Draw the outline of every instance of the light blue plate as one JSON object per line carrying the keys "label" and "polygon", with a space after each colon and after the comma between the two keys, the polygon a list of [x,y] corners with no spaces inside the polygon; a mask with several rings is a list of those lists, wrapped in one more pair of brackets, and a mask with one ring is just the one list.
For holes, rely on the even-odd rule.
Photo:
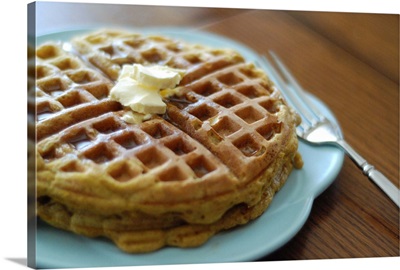
{"label": "light blue plate", "polygon": [[[270,206],[262,216],[246,225],[224,232],[219,233],[202,246],[195,248],[184,249],[168,247],[152,253],[144,254],[127,254],[118,250],[110,241],[103,239],[91,239],[53,228],[42,222],[38,221],[36,251],[38,268],[58,268],[103,267],[153,265],[207,263],[238,262],[253,261],[271,253],[284,245],[300,230],[309,216],[314,199],[326,189],[336,178],[342,166],[345,154],[339,149],[329,146],[313,147],[300,141],[299,149],[304,159],[304,167],[300,170],[294,170],[284,186],[276,195]],[[232,48],[238,50],[247,60],[256,62],[259,56],[249,48],[232,40],[213,34],[198,31],[179,28],[148,28],[144,29],[132,29],[144,33],[154,33],[185,40],[192,43],[198,43],[220,48]],[[38,44],[50,40],[66,40],[88,30],[71,30],[39,36],[37,40]],[[311,100],[333,121],[337,122],[333,115],[323,103],[311,95]]]}

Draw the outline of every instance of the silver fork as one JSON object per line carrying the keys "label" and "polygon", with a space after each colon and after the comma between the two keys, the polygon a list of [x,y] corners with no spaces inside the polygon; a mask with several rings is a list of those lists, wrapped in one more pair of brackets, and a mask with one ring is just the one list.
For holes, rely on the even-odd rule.
{"label": "silver fork", "polygon": [[362,157],[345,141],[337,124],[331,121],[322,114],[310,100],[306,93],[287,68],[274,52],[270,52],[271,57],[275,64],[276,68],[266,57],[262,57],[260,65],[268,71],[271,78],[281,91],[287,101],[299,114],[302,118],[302,123],[296,129],[297,135],[305,141],[312,144],[332,144],[341,147],[347,154],[363,172],[371,180],[399,207],[400,207],[399,199],[400,191],[393,183],[380,172],[371,165]]}

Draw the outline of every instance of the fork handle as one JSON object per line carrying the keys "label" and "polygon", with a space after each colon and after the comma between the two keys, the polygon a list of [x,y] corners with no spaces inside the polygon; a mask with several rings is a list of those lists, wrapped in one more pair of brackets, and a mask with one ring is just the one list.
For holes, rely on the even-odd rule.
{"label": "fork handle", "polygon": [[377,170],[371,165],[352,148],[347,142],[343,140],[336,141],[347,153],[352,160],[357,164],[359,168],[361,168],[364,174],[386,193],[387,196],[400,208],[399,196],[400,198],[400,190],[386,177],[379,171]]}

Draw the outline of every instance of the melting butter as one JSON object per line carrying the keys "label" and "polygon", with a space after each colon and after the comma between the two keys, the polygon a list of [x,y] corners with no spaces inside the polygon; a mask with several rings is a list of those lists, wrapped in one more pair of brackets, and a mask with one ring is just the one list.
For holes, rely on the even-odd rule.
{"label": "melting butter", "polygon": [[123,120],[128,123],[135,124],[139,124],[143,122],[144,121],[149,120],[152,116],[152,114],[145,114],[137,113],[132,111],[128,111],[123,114],[122,119]]}
{"label": "melting butter", "polygon": [[184,70],[175,69],[165,66],[156,65],[154,66],[144,66],[139,64],[135,64],[132,66],[133,72],[133,78],[139,82],[144,85],[149,86],[156,88],[160,90],[163,89],[175,88],[176,85],[178,85],[184,74]]}
{"label": "melting butter", "polygon": [[[145,66],[138,64],[134,64],[132,65],[124,65],[119,75],[117,82],[110,92],[110,98],[121,103],[124,106],[128,107],[133,111],[144,115],[151,114],[164,114],[166,110],[166,105],[161,98],[166,97],[165,93],[175,93],[174,90],[184,75],[184,71],[163,66],[156,65],[152,66]],[[163,94],[160,93],[162,90]]]}
{"label": "melting butter", "polygon": [[145,86],[140,84],[136,81],[130,78],[125,78],[118,81],[116,85],[111,89],[110,95],[111,99],[115,100],[119,102],[123,105],[130,108],[134,111],[139,113],[148,114],[148,113],[155,114],[161,114],[165,113],[166,105],[163,101],[158,89]]}

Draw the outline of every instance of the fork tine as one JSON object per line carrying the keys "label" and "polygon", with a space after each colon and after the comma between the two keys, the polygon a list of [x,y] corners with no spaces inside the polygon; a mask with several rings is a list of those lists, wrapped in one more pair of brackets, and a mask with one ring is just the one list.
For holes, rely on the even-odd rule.
{"label": "fork tine", "polygon": [[[275,82],[290,105],[299,113],[303,120],[297,129],[300,136],[301,136],[310,129],[316,126],[330,121],[319,110],[310,100],[307,96],[305,91],[276,54],[269,50],[269,53],[277,68],[272,65],[264,55],[262,58],[263,67],[267,69],[275,80]],[[335,129],[336,134],[339,138],[343,138],[338,126],[333,129]],[[281,76],[285,76],[285,79]]]}
{"label": "fork tine", "polygon": [[268,71],[271,76],[271,78],[279,89],[282,94],[291,107],[293,107],[296,111],[303,119],[300,124],[297,128],[297,131],[300,132],[300,135],[311,128],[316,122],[315,117],[310,114],[304,105],[293,91],[287,84],[281,76],[268,60],[267,58],[263,57],[262,60],[262,67]]}
{"label": "fork tine", "polygon": [[[273,66],[269,63],[268,59],[264,56],[261,57],[262,61],[261,63],[263,68],[265,68],[271,76],[271,78],[278,87],[280,89],[285,89],[287,88],[286,84],[283,79],[277,72]],[[296,106],[300,104],[296,104],[297,99],[293,98],[289,98],[293,95],[290,91],[284,91],[284,90],[280,92],[285,98],[288,103],[294,107],[298,107]]]}
{"label": "fork tine", "polygon": [[[285,77],[287,82],[287,86],[292,89],[294,93],[298,96],[305,105],[306,110],[312,114],[313,114],[313,116],[309,115],[307,115],[307,117],[310,121],[311,118],[311,123],[312,125],[316,124],[317,121],[323,121],[325,120],[325,116],[319,112],[319,111],[312,102],[310,102],[303,89],[298,82],[294,77],[289,70],[283,63],[280,59],[273,51],[269,51],[269,53],[274,61],[277,65],[280,71],[284,76]],[[304,113],[303,109],[301,111]],[[316,118],[317,120],[314,119]]]}

